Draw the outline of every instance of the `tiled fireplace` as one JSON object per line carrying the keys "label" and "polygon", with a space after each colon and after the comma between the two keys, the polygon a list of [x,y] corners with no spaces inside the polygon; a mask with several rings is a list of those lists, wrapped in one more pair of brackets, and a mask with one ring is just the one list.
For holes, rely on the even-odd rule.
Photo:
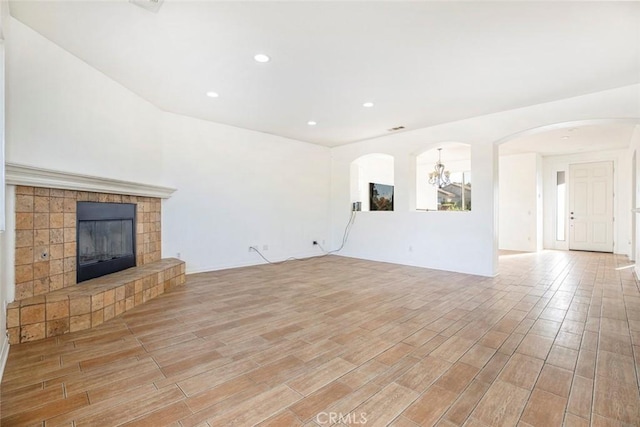
{"label": "tiled fireplace", "polygon": [[[14,264],[7,270],[14,273],[15,292],[14,301],[7,306],[7,329],[10,344],[27,342],[92,328],[185,283],[185,263],[175,258],[161,259],[161,199],[170,197],[175,189],[153,185],[60,172],[20,165],[7,164],[6,173],[9,207],[7,225],[9,248],[15,249]],[[80,275],[82,282],[78,283],[78,256],[90,263],[101,263],[116,259],[121,250],[135,253],[135,267],[93,278]],[[91,214],[86,225],[83,211],[88,205],[90,211],[96,207],[112,206],[118,210],[125,205],[129,216],[120,224],[109,215],[94,218],[99,225],[91,224]],[[97,240],[78,251],[78,229],[82,233],[99,235]],[[113,238],[103,235],[120,227],[130,236]]]}
{"label": "tiled fireplace", "polygon": [[77,268],[76,261],[76,216],[77,202],[132,203],[136,205],[136,245],[135,250],[137,266],[160,260],[161,240],[161,199],[157,198],[132,196],[23,186],[17,186],[16,191],[16,244],[15,264],[16,300],[32,297],[70,286],[76,285]]}

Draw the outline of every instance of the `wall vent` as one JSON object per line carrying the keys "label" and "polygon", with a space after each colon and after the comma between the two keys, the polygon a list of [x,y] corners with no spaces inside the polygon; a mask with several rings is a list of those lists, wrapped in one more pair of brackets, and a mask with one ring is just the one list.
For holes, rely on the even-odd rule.
{"label": "wall vent", "polygon": [[155,13],[158,12],[158,11],[162,4],[164,0],[129,0],[129,2],[150,11]]}

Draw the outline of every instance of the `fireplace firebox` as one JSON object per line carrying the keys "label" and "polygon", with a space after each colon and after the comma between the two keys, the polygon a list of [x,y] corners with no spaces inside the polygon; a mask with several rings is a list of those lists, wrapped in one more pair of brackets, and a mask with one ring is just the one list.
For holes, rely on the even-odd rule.
{"label": "fireplace firebox", "polygon": [[136,266],[135,252],[136,244],[136,205],[122,203],[77,202],[77,283]]}

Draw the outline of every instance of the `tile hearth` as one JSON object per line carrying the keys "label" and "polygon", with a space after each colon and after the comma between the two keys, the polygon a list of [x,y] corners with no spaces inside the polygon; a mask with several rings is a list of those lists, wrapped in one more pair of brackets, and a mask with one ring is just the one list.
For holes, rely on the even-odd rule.
{"label": "tile hearth", "polygon": [[7,325],[10,344],[14,344],[34,341],[92,328],[158,296],[175,287],[185,284],[185,263],[177,259],[169,258],[86,281],[81,284],[10,303],[7,310]]}

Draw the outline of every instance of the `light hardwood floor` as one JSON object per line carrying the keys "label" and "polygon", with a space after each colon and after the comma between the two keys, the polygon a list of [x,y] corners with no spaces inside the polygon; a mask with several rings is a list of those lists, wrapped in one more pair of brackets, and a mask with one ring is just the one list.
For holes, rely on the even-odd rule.
{"label": "light hardwood floor", "polygon": [[595,426],[640,425],[639,369],[640,357],[640,292],[626,258],[607,254],[547,251],[539,254],[506,254],[500,257],[500,276],[488,278],[337,257],[332,257],[190,275],[184,288],[174,290],[95,329],[28,344],[12,346],[1,386],[1,425],[91,426],[141,425],[204,426],[297,426],[301,425],[404,426],[428,425],[453,426]]}

